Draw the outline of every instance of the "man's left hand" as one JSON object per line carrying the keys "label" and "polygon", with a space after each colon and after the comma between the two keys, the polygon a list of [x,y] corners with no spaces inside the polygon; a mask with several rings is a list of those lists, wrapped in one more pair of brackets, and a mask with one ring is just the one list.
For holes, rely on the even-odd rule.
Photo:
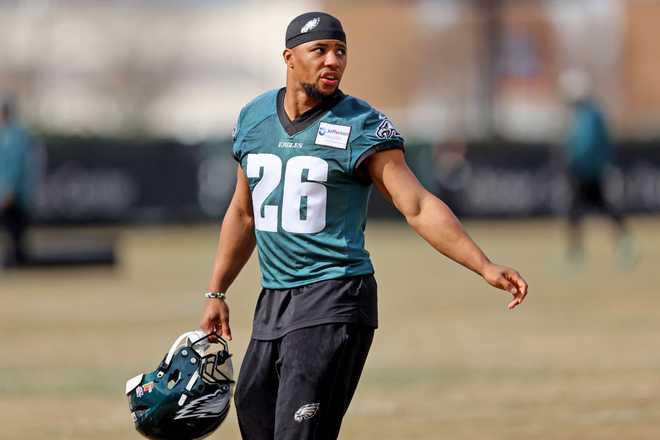
{"label": "man's left hand", "polygon": [[513,300],[508,305],[508,309],[513,309],[523,302],[528,292],[528,284],[517,271],[509,267],[497,265],[492,263],[488,263],[482,272],[482,276],[490,285],[508,292],[513,296]]}

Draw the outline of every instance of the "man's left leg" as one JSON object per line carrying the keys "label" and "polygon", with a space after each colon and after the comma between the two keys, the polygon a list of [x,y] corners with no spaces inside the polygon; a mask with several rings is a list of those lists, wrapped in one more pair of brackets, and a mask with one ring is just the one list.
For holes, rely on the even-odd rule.
{"label": "man's left leg", "polygon": [[622,212],[622,209],[618,206],[610,199],[605,194],[604,182],[601,180],[596,190],[595,201],[597,205],[612,221],[615,227],[616,238],[615,238],[617,258],[622,269],[630,269],[636,263],[637,257],[632,238],[625,223]]}
{"label": "man's left leg", "polygon": [[10,248],[7,253],[7,258],[9,265],[20,265],[26,263],[25,240],[25,236],[28,224],[28,217],[26,212],[16,203],[12,203],[4,212],[4,221],[10,237]]}
{"label": "man's left leg", "polygon": [[342,420],[356,389],[374,334],[375,329],[353,324],[328,324],[296,330],[286,335],[282,341],[279,363],[280,379],[276,411],[275,440],[334,440],[338,436]]}

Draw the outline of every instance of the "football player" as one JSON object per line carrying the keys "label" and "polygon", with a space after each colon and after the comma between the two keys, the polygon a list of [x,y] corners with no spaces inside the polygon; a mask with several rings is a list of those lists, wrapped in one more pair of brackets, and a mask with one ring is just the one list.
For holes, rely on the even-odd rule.
{"label": "football player", "polygon": [[529,286],[515,270],[492,263],[469,237],[448,207],[422,187],[404,162],[404,140],[389,119],[366,102],[343,93],[339,87],[348,59],[347,39],[339,19],[325,13],[313,12],[295,17],[287,27],[283,57],[287,70],[286,87],[264,93],[241,110],[234,135],[233,154],[238,163],[235,193],[224,218],[201,326],[207,332],[216,331],[231,340],[226,292],[257,245],[263,286],[255,311],[252,337],[242,364],[234,399],[243,439],[335,439],[358,382],[377,325],[376,284],[374,270],[363,242],[370,188],[375,185],[405,217],[410,226],[436,250],[482,276],[490,284],[513,295],[509,308],[514,308],[523,302]]}
{"label": "football player", "polygon": [[601,210],[611,219],[616,227],[617,245],[617,257],[622,268],[629,269],[635,262],[637,257],[632,238],[620,209],[605,196],[605,184],[608,169],[614,164],[614,146],[603,110],[595,98],[589,77],[585,72],[578,70],[570,70],[563,73],[560,78],[560,88],[565,102],[570,110],[569,126],[565,142],[566,169],[571,191],[568,213],[568,229],[567,258],[572,270],[581,265],[584,257],[584,250],[582,232],[582,224],[585,213],[592,206]]}
{"label": "football player", "polygon": [[27,262],[26,242],[25,238],[29,224],[29,209],[33,190],[35,165],[34,160],[35,146],[31,135],[23,125],[19,122],[14,103],[11,98],[5,98],[0,104],[0,226],[5,226],[9,234],[11,246],[4,257],[0,255],[0,266],[18,266]]}

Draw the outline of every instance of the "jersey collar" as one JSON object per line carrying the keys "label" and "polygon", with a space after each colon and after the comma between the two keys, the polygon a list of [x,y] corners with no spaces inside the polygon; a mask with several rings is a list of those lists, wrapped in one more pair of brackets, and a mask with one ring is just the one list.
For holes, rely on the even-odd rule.
{"label": "jersey collar", "polygon": [[284,109],[284,100],[286,89],[285,87],[279,90],[277,97],[277,111],[278,117],[282,126],[289,136],[291,136],[307,128],[319,119],[326,112],[331,109],[341,101],[346,95],[339,89],[330,97],[318,105],[307,111],[292,121],[289,118]]}

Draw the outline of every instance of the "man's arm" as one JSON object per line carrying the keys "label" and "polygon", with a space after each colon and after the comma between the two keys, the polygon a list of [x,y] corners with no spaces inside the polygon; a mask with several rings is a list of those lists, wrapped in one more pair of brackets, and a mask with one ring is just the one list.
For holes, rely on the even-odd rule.
{"label": "man's arm", "polygon": [[[210,281],[208,287],[210,291],[226,292],[226,291],[249,259],[255,247],[254,223],[249,186],[243,171],[239,166],[237,172],[237,181],[235,191],[222,223],[219,240]],[[201,321],[200,328],[208,333],[215,331],[228,340],[232,340],[229,322],[229,310],[225,301],[221,299],[208,299],[203,312]]]}
{"label": "man's arm", "polygon": [[412,228],[434,248],[441,253],[480,275],[492,286],[505,290],[513,295],[513,299],[508,306],[511,310],[521,303],[527,294],[528,285],[518,272],[510,268],[493,264],[465,231],[449,207],[423,187],[408,167],[402,151],[398,150],[387,150],[375,154],[366,160],[366,170],[376,186],[404,216]]}

